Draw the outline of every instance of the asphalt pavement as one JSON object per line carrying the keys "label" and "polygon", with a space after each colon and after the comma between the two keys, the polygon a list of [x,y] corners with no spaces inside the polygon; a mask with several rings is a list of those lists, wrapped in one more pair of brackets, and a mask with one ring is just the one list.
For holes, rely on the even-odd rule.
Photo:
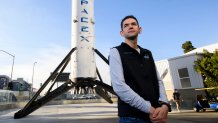
{"label": "asphalt pavement", "polygon": [[[0,111],[0,123],[63,123],[114,123],[118,123],[117,110],[117,105],[115,104],[103,103],[89,103],[85,104],[76,104],[58,105],[54,105],[44,106],[33,112],[27,116],[20,119],[14,119],[13,117],[15,112],[16,112],[21,109],[14,109],[2,111]],[[181,110],[181,112],[176,112],[178,111],[174,110],[168,114],[168,123],[217,123],[218,121],[218,112],[211,111],[197,113],[192,110]]]}

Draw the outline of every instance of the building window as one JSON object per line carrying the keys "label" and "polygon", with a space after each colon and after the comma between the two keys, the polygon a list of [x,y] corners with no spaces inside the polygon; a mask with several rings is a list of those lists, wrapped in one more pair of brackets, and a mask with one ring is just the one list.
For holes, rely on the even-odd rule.
{"label": "building window", "polygon": [[188,69],[186,68],[181,68],[183,69],[178,69],[179,76],[182,87],[183,88],[191,87],[190,76],[189,78]]}

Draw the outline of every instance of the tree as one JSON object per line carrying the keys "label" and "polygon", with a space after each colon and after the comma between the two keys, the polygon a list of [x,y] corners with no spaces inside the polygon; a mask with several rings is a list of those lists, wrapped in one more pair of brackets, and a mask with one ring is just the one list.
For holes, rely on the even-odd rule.
{"label": "tree", "polygon": [[183,52],[186,53],[195,49],[197,49],[192,45],[191,41],[186,41],[186,42],[182,44]]}
{"label": "tree", "polygon": [[[195,60],[195,70],[203,76],[204,80],[205,87],[209,88],[218,87],[218,51],[217,49],[214,53],[210,53],[206,50],[204,50],[202,56],[202,58],[197,60],[196,62]],[[211,89],[207,90],[210,96],[218,96],[218,88],[216,89]]]}

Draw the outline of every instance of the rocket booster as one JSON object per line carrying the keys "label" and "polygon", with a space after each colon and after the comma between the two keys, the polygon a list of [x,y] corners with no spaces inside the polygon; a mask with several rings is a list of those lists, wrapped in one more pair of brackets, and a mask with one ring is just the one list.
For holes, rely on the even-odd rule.
{"label": "rocket booster", "polygon": [[[37,92],[21,111],[20,110],[13,115],[15,119],[21,118],[26,116],[40,107],[52,99],[74,87],[77,88],[83,85],[88,85],[87,82],[94,86],[95,84],[95,92],[102,97],[109,103],[113,103],[113,102],[107,92],[111,92],[111,93],[115,94],[112,87],[102,82],[102,80],[96,80],[97,76],[97,71],[95,59],[95,52],[106,62],[107,62],[106,58],[102,57],[100,53],[94,47],[95,40],[94,31],[94,3],[93,5],[94,0],[72,0],[72,13],[71,42],[72,49],[68,54],[62,61],[50,76],[44,83]],[[52,91],[54,85],[57,81],[57,79],[62,73],[69,61],[70,58],[71,70],[69,78],[71,81],[68,80],[59,87],[58,87]],[[45,96],[38,97],[48,84],[49,82],[53,82]],[[75,84],[76,81],[79,84]]]}
{"label": "rocket booster", "polygon": [[71,22],[72,26],[71,37],[71,44],[72,48],[77,48],[71,56],[71,67],[70,80],[74,80],[78,78],[84,78],[95,79],[96,77],[96,68],[94,46],[95,41],[94,28],[94,0],[72,0],[72,18]]}

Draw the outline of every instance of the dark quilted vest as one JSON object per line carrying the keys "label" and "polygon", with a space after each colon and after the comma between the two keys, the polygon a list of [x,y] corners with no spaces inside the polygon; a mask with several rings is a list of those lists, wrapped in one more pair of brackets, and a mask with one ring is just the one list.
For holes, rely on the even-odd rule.
{"label": "dark quilted vest", "polygon": [[[140,49],[140,54],[134,49],[125,43],[120,44],[122,45],[115,47],[117,48],[121,58],[124,74],[125,81],[129,87],[143,98],[146,100],[150,101],[152,106],[155,107],[159,107],[158,98],[159,100],[159,87],[158,82],[155,65],[154,62],[152,55],[150,51],[139,47]],[[149,115],[137,109],[130,106],[126,103],[119,99],[118,100],[118,115],[121,116],[126,117],[131,116],[149,120]]]}

